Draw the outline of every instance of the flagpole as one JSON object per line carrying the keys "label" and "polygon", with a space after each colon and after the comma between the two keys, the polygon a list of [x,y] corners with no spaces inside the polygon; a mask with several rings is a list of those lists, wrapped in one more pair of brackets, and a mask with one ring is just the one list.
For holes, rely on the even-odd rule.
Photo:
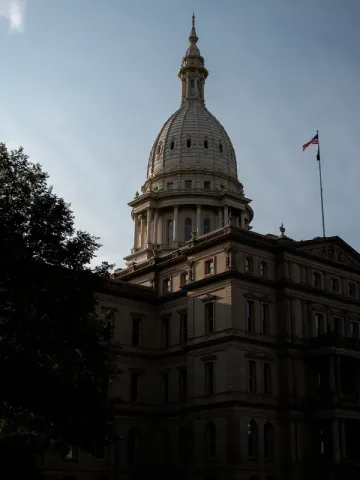
{"label": "flagpole", "polygon": [[321,167],[320,148],[319,133],[317,130],[318,140],[318,150],[317,157],[319,168],[320,191],[321,203],[322,224],[323,235],[324,239],[326,237],[325,230],[324,208],[323,200],[323,196],[322,177]]}

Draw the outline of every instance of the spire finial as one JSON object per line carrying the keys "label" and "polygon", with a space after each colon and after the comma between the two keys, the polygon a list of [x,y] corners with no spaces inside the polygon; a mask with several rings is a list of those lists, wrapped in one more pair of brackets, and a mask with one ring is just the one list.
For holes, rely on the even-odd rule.
{"label": "spire finial", "polygon": [[284,236],[286,230],[283,224],[283,221],[279,229],[281,233],[281,237],[285,237]]}
{"label": "spire finial", "polygon": [[192,28],[195,29],[195,14],[193,10],[192,21]]}

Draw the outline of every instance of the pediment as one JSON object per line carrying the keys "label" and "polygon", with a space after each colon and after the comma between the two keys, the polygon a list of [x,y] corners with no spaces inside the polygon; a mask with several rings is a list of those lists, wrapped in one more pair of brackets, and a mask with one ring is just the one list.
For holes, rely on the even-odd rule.
{"label": "pediment", "polygon": [[360,254],[344,241],[338,237],[334,237],[326,240],[321,238],[303,242],[299,242],[297,246],[297,250],[306,253],[342,264],[353,268],[360,269]]}

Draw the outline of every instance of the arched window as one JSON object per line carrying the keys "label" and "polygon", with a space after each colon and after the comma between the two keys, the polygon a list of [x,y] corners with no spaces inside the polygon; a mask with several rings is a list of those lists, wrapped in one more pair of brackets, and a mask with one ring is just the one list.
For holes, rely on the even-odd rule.
{"label": "arched window", "polygon": [[205,444],[206,454],[208,458],[215,458],[216,456],[216,428],[214,424],[212,423],[208,423],[205,428]]}
{"label": "arched window", "polygon": [[203,234],[207,234],[210,233],[210,220],[209,218],[205,218],[203,222]]}
{"label": "arched window", "polygon": [[192,222],[191,218],[187,217],[185,220],[185,242],[189,241],[191,239],[192,229]]}
{"label": "arched window", "polygon": [[257,458],[258,454],[258,427],[255,421],[251,420],[248,425],[248,456],[251,458]]}
{"label": "arched window", "polygon": [[167,243],[170,243],[173,239],[173,222],[172,220],[168,220],[167,227]]}
{"label": "arched window", "polygon": [[274,429],[272,424],[267,422],[264,426],[264,457],[267,458],[273,458],[274,456]]}
{"label": "arched window", "polygon": [[136,461],[138,458],[139,453],[140,437],[140,433],[139,431],[135,429],[131,429],[128,433],[127,442],[127,457],[128,463],[132,463]]}
{"label": "arched window", "polygon": [[188,427],[183,426],[181,426],[178,432],[178,459],[180,463],[184,464],[188,463],[190,458],[191,444],[190,432]]}

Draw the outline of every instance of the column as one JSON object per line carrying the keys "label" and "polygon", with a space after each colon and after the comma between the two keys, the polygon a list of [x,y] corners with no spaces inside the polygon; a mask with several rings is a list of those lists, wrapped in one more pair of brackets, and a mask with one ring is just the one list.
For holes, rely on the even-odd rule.
{"label": "column", "polygon": [[146,239],[147,244],[150,244],[151,242],[151,229],[152,215],[152,211],[149,207],[147,210],[147,241]]}
{"label": "column", "polygon": [[200,236],[202,234],[201,223],[201,205],[197,205],[196,223],[197,235],[198,236]]}
{"label": "column", "polygon": [[341,360],[340,356],[337,356],[336,359],[336,379],[337,381],[336,386],[337,394],[339,397],[342,393],[341,376]]}
{"label": "column", "polygon": [[329,367],[330,379],[329,377],[330,383],[330,387],[333,393],[335,393],[336,389],[336,381],[335,362],[335,358],[334,356],[330,356],[329,361]]}
{"label": "column", "polygon": [[340,442],[341,448],[342,460],[346,460],[346,446],[345,429],[345,425],[344,420],[341,420],[340,425]]}
{"label": "column", "polygon": [[134,249],[138,247],[138,224],[139,220],[138,216],[135,216],[134,223]]}
{"label": "column", "polygon": [[143,238],[144,224],[144,220],[143,215],[141,215],[139,216],[140,220],[140,241],[138,246],[141,247],[143,246]]}
{"label": "column", "polygon": [[339,431],[339,420],[337,419],[333,419],[332,424],[333,447],[333,458],[335,463],[340,463],[341,457],[340,452]]}
{"label": "column", "polygon": [[218,211],[218,219],[219,223],[218,227],[221,228],[223,227],[223,212],[221,206]]}
{"label": "column", "polygon": [[158,242],[158,210],[155,210],[154,219],[154,229],[153,240],[156,245]]}
{"label": "column", "polygon": [[228,206],[224,206],[224,226],[228,226],[228,219],[229,221],[228,214]]}
{"label": "column", "polygon": [[243,211],[241,211],[241,215],[240,220],[241,220],[240,227],[243,229],[245,229],[245,212]]}
{"label": "column", "polygon": [[173,240],[174,242],[178,241],[178,206],[174,206],[173,223]]}

